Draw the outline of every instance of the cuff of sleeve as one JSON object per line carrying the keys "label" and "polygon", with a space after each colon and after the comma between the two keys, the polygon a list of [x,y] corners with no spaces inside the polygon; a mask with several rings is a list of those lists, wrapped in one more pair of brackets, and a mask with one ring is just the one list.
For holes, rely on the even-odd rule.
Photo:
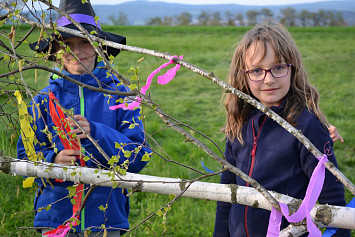
{"label": "cuff of sleeve", "polygon": [[[47,162],[52,163],[54,163],[54,160],[57,154],[52,150],[50,150],[46,156],[45,158]],[[58,152],[59,154],[59,151]]]}

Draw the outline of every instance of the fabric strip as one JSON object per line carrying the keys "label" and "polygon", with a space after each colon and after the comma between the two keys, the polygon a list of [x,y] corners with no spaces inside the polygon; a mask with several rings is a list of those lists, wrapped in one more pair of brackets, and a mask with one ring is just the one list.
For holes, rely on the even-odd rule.
{"label": "fabric strip", "polygon": [[[140,93],[145,95],[150,86],[155,75],[162,69],[173,63],[174,63],[172,59],[177,57],[177,55],[173,56],[172,56],[169,62],[163,64],[151,73],[148,77],[146,83],[146,85],[141,88]],[[164,74],[160,76],[158,76],[158,84],[164,85],[170,82],[175,76],[180,67],[180,65],[176,65],[175,67],[170,69]],[[142,100],[141,98],[137,96],[134,102],[129,103],[125,104],[125,103],[109,107],[110,110],[115,110],[120,108],[125,109],[132,110],[140,106]],[[183,55],[177,58],[183,59]]]}
{"label": "fabric strip", "polygon": [[[302,202],[298,210],[293,214],[290,217],[288,207],[285,203],[280,203],[281,211],[289,223],[294,223],[299,222],[306,218],[307,224],[307,229],[309,233],[309,236],[316,237],[320,237],[322,233],[313,222],[309,213],[316,203],[323,187],[325,176],[325,169],[324,165],[328,160],[326,155],[322,156],[324,157],[317,158],[319,161],[312,174],[309,184],[307,188],[305,197]],[[280,228],[282,216],[277,210],[273,208],[270,216],[267,237],[272,237],[277,236],[280,231]]]}
{"label": "fabric strip", "polygon": [[[97,27],[100,29],[101,29],[100,24],[98,21],[96,23],[94,17],[89,15],[83,14],[69,14],[69,16],[73,18],[76,22],[80,23],[84,23],[89,24],[93,26]],[[56,22],[58,26],[66,26],[74,23],[71,22],[71,21],[64,16],[61,16]]]}

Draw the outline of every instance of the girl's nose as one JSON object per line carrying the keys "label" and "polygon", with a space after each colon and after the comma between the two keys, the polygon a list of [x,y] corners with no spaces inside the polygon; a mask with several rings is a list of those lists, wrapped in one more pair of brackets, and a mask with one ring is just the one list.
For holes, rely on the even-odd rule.
{"label": "girl's nose", "polygon": [[270,71],[267,71],[264,79],[264,83],[266,84],[270,84],[274,83],[276,79],[274,77],[271,73]]}
{"label": "girl's nose", "polygon": [[77,54],[79,52],[80,48],[80,47],[77,46],[79,45],[73,44],[71,45],[70,46],[70,50],[75,54]]}

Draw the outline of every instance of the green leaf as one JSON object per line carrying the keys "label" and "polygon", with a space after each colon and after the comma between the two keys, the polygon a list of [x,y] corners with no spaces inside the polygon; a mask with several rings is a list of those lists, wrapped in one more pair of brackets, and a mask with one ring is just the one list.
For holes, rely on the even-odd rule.
{"label": "green leaf", "polygon": [[51,208],[51,205],[51,204],[49,205],[45,208],[48,212]]}
{"label": "green leaf", "polygon": [[99,43],[95,41],[95,42],[92,43],[92,45],[94,48],[98,48],[99,47]]}
{"label": "green leaf", "polygon": [[131,125],[130,123],[129,129],[133,129],[135,126],[135,124],[133,122]]}
{"label": "green leaf", "polygon": [[124,151],[124,157],[128,158],[131,157],[131,151]]}
{"label": "green leaf", "polygon": [[69,197],[73,197],[75,195],[76,189],[74,186],[69,186],[65,189],[68,189],[69,193],[69,195],[68,193]]}
{"label": "green leaf", "polygon": [[142,161],[150,161],[151,158],[149,153],[146,152],[143,156],[142,159]]}
{"label": "green leaf", "polygon": [[164,214],[161,210],[158,210],[156,213],[156,215],[161,216]]}
{"label": "green leaf", "polygon": [[104,212],[104,211],[108,208],[103,206],[103,205],[101,205],[97,208],[100,208],[98,209]]}
{"label": "green leaf", "polygon": [[127,169],[120,169],[119,172],[120,174],[125,175],[127,171],[125,170]]}
{"label": "green leaf", "polygon": [[131,84],[130,86],[129,84],[129,89],[132,90],[136,89],[137,87],[137,85],[135,84]]}
{"label": "green leaf", "polygon": [[113,188],[117,188],[119,183],[117,181],[113,181]]}

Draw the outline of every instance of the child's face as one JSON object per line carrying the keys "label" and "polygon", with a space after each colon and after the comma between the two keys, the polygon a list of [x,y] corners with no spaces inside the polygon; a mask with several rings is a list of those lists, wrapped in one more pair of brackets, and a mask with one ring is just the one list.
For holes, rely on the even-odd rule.
{"label": "child's face", "polygon": [[70,73],[79,75],[86,74],[94,70],[95,65],[95,61],[96,55],[94,48],[92,46],[86,39],[73,37],[74,38],[67,38],[63,40],[66,45],[69,46],[73,54],[75,54],[79,61],[75,59],[75,57],[70,53],[65,52],[62,57],[64,66],[66,70]]}
{"label": "child's face", "polygon": [[[273,106],[279,106],[282,100],[286,95],[290,89],[291,79],[291,69],[290,67],[287,76],[280,78],[276,78],[268,71],[264,80],[256,81],[251,81],[247,75],[247,78],[249,87],[252,93],[259,101],[259,102],[268,107]],[[275,53],[271,45],[267,42],[267,52],[264,58],[262,60],[262,47],[260,42],[255,45],[250,46],[246,53],[246,70],[257,69],[269,69],[277,65],[289,63],[283,60],[279,63],[280,62],[275,62]],[[254,59],[252,57],[255,51]]]}

